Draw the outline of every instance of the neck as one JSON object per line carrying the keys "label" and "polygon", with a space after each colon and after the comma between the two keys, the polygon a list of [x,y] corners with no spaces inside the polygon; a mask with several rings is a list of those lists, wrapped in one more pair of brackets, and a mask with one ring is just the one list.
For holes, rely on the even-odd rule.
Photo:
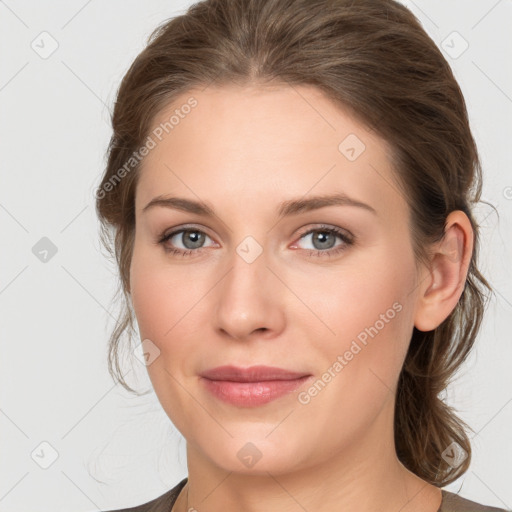
{"label": "neck", "polygon": [[[190,487],[190,478],[180,494],[173,511],[186,512],[200,510],[206,512],[245,510],[250,512],[265,510],[296,511],[300,507],[305,510],[316,510],[320,512],[336,510],[357,510],[362,512],[378,510],[384,512],[438,512],[441,504],[441,490],[425,482],[402,467],[402,472],[393,478],[388,477],[382,478],[393,492],[385,492],[381,488],[368,492],[367,488],[363,494],[360,490],[361,486],[340,489],[338,482],[327,481],[319,482],[298,488],[294,486],[298,480],[290,486],[289,477],[270,476],[266,479],[250,476],[243,479],[239,477],[231,479],[234,473],[227,473],[223,479],[206,492],[193,483],[193,491]],[[241,480],[247,492],[240,489]]]}
{"label": "neck", "polygon": [[285,472],[262,468],[258,470],[258,464],[246,472],[222,469],[201,451],[187,442],[188,481],[176,504],[176,511],[227,512],[241,510],[252,512],[264,510],[268,512],[294,512],[301,509],[328,512],[335,510],[347,510],[391,512],[437,512],[441,503],[441,490],[423,480],[405,468],[396,456],[392,429],[383,437],[382,425],[377,421],[373,432],[364,439],[352,440],[335,453],[325,454],[317,464],[308,465],[307,456],[294,462],[296,469]]}

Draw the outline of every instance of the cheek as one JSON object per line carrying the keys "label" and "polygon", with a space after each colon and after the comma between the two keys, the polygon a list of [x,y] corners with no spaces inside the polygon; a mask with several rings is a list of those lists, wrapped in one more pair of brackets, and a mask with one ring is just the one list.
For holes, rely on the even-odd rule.
{"label": "cheek", "polygon": [[198,349],[189,343],[190,335],[193,330],[194,316],[200,308],[197,287],[190,287],[190,276],[183,269],[171,269],[152,254],[134,250],[130,272],[132,302],[140,334],[141,341],[148,339],[159,349],[158,355],[146,368],[156,394],[163,408],[179,431],[186,428],[186,415],[182,411],[193,411],[193,405],[188,394],[184,393],[180,384],[192,371],[188,364],[190,353],[199,353]]}
{"label": "cheek", "polygon": [[151,339],[162,350],[162,342],[179,319],[188,287],[184,289],[179,277],[179,272],[171,273],[163,263],[161,253],[155,249],[146,250],[135,243],[130,270],[131,296],[134,310],[142,339]]}
{"label": "cheek", "polygon": [[352,265],[344,267],[342,274],[318,279],[308,298],[308,304],[323,322],[316,322],[316,327],[325,333],[320,348],[327,360],[334,362],[340,354],[347,362],[346,370],[359,372],[358,368],[371,369],[387,383],[393,385],[404,359],[410,338],[413,320],[411,285],[414,278],[414,265],[412,261],[402,259],[399,265],[394,256],[394,252],[390,250],[388,255],[385,250],[365,261],[359,260]]}
{"label": "cheek", "polygon": [[136,267],[136,270],[132,271],[131,293],[133,306],[142,339],[148,338],[156,341],[161,337],[163,332],[169,328],[169,322],[173,319],[163,313],[167,310],[173,312],[172,305],[168,302],[172,301],[172,295],[166,292],[166,287],[162,280],[158,279],[156,272]]}
{"label": "cheek", "polygon": [[204,316],[208,301],[204,300],[211,285],[206,275],[191,274],[190,269],[185,265],[170,265],[158,251],[135,248],[130,269],[132,303],[140,333],[141,340],[149,339],[157,346],[167,366],[173,369],[191,348],[191,339],[199,324],[199,319]]}

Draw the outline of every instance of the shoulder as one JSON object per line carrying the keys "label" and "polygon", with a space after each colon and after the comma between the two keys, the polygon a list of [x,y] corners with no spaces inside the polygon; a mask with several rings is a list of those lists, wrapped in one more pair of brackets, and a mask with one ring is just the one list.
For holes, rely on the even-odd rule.
{"label": "shoulder", "polygon": [[107,511],[102,512],[169,512],[174,504],[180,492],[186,483],[188,478],[184,478],[174,487],[160,496],[144,504],[138,505],[134,507]]}
{"label": "shoulder", "polygon": [[505,509],[487,506],[470,500],[452,492],[442,489],[442,500],[441,507],[438,512],[511,512]]}

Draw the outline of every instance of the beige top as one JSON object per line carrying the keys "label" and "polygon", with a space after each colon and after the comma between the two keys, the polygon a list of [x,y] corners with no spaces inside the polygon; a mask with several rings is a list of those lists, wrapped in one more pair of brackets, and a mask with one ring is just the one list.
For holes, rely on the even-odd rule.
{"label": "beige top", "polygon": [[[486,506],[464,498],[454,493],[441,489],[442,493],[442,500],[440,508],[437,512],[512,512],[511,510]],[[134,507],[104,512],[170,512],[180,492],[187,482],[188,478],[185,478],[174,487],[159,497],[149,502]]]}

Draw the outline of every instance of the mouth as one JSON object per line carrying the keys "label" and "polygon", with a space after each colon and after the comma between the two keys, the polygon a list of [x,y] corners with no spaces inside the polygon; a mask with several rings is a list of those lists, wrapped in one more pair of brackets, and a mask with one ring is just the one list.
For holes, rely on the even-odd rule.
{"label": "mouth", "polygon": [[224,366],[207,370],[201,374],[201,381],[205,387],[214,397],[232,405],[243,407],[253,407],[263,405],[291,393],[313,377],[310,373],[286,370],[281,368],[265,366],[254,366],[246,369],[232,366]]}
{"label": "mouth", "polygon": [[246,368],[237,367],[230,365],[208,369],[200,374],[203,377],[211,380],[241,382],[256,382],[282,380],[292,380],[306,376],[311,374],[304,372],[299,372],[276,367],[260,365]]}

